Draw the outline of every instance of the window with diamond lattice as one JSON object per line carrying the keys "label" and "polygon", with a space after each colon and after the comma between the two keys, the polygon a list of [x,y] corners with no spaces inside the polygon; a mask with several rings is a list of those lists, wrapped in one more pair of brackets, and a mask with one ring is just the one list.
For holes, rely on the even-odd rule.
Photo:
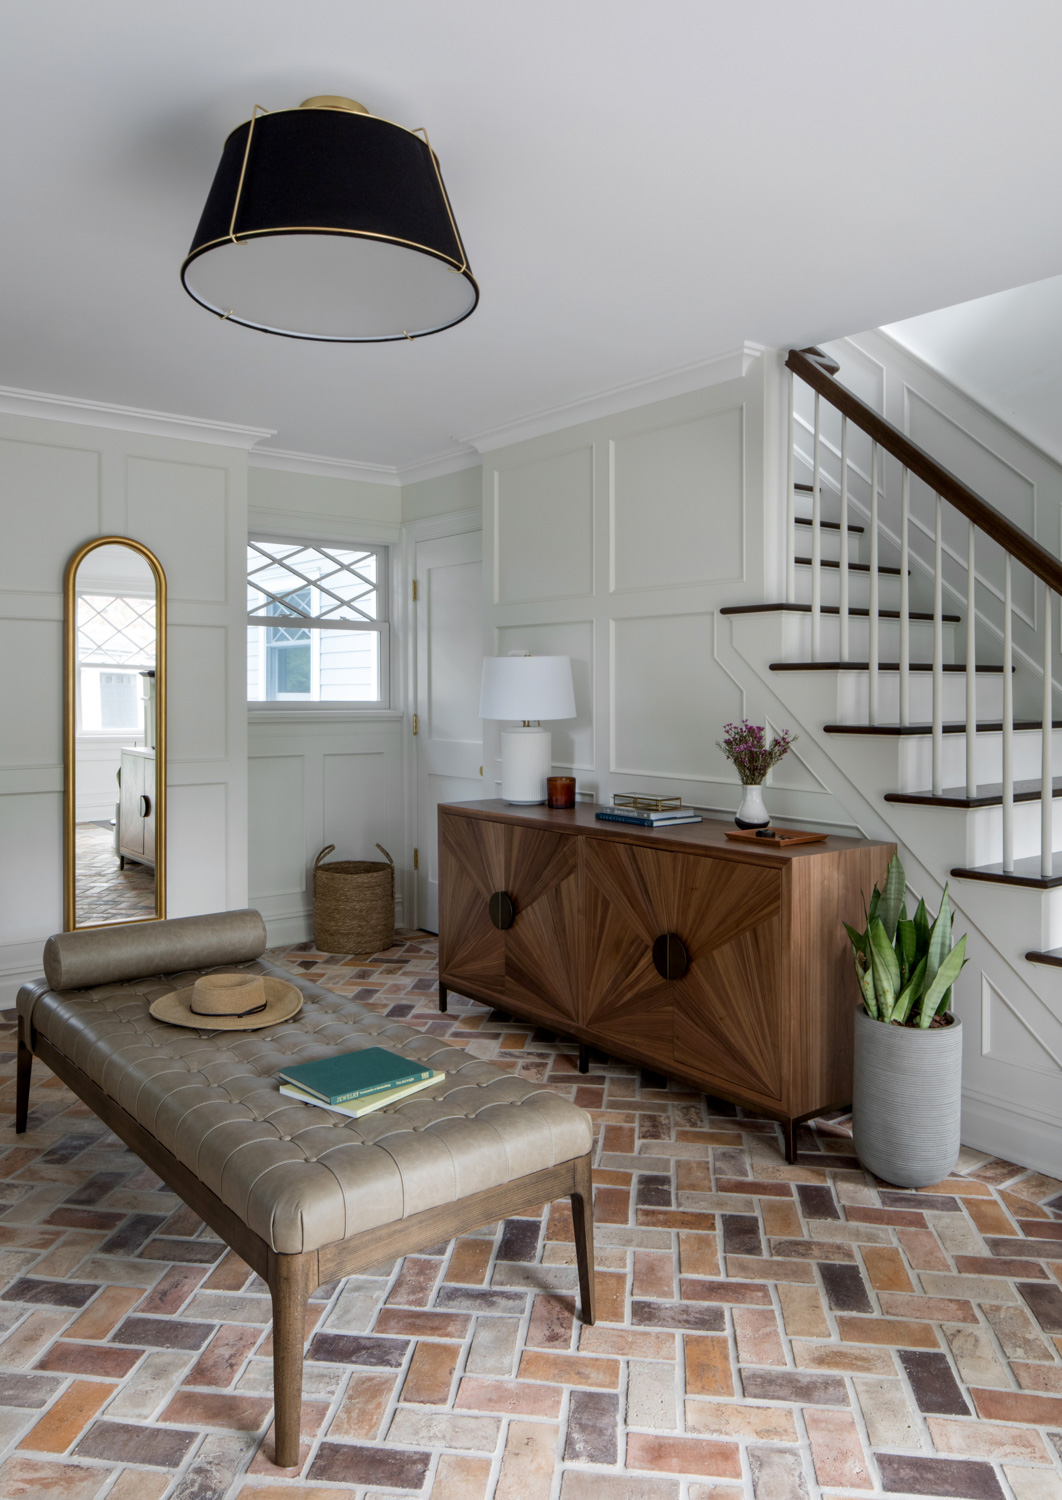
{"label": "window with diamond lattice", "polygon": [[387,706],[389,673],[389,629],[386,604],[386,548],[251,539],[247,551],[248,627],[248,701],[301,704],[321,702]]}
{"label": "window with diamond lattice", "polygon": [[86,733],[137,735],[143,731],[141,676],[155,667],[155,598],[86,593],[77,598],[77,618],[79,730]]}

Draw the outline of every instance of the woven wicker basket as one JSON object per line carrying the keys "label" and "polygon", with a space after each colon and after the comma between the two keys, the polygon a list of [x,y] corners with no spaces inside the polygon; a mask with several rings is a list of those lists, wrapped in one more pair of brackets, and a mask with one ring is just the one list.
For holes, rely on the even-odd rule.
{"label": "woven wicker basket", "polygon": [[371,953],[389,948],[394,942],[394,862],[383,846],[376,844],[388,861],[334,861],[322,865],[321,861],[335,849],[334,845],[327,845],[316,858],[313,874],[314,942],[318,952],[340,954]]}

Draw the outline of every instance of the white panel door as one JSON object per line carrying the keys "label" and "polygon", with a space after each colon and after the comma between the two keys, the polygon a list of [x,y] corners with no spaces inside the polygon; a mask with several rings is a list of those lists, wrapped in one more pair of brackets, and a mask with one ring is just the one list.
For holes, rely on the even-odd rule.
{"label": "white panel door", "polygon": [[416,877],[417,925],[432,932],[438,929],[438,868],[437,809],[440,802],[470,800],[483,796],[482,763],[482,723],[478,713],[483,653],[482,539],[479,531],[417,543],[415,569],[418,588],[416,692],[417,838],[419,865]]}

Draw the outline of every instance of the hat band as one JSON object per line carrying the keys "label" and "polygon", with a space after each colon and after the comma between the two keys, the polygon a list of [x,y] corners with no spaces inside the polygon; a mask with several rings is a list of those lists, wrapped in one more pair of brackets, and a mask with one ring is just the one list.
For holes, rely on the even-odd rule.
{"label": "hat band", "polygon": [[218,1019],[219,1017],[237,1019],[262,1013],[268,1009],[268,1000],[259,1006],[238,1012],[228,1012],[220,1013],[215,1010],[199,1010],[194,1005],[194,994],[193,1001],[189,1001],[189,1008],[192,1014]]}

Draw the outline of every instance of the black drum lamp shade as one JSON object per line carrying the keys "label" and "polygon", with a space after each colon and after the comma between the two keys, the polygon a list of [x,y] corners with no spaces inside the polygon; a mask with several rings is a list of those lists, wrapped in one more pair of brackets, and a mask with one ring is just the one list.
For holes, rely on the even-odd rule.
{"label": "black drum lamp shade", "polygon": [[480,299],[434,153],[425,137],[367,113],[360,104],[327,96],[293,109],[256,114],[229,135],[190,251],[181,268],[182,284],[196,301],[225,320],[288,337],[337,342],[377,342],[417,338],[455,325],[471,314]]}

